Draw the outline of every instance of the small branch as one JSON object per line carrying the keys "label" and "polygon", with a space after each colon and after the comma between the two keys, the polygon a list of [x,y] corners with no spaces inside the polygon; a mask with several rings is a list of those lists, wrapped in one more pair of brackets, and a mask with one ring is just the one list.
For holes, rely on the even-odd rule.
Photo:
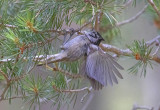
{"label": "small branch", "polygon": [[89,104],[90,104],[94,97],[94,96],[93,92],[89,97],[87,101],[81,110],[86,110]]}
{"label": "small branch", "polygon": [[4,101],[4,96],[6,92],[10,86],[10,84],[7,84],[7,85],[4,89],[0,97],[0,103],[3,99]]}
{"label": "small branch", "polygon": [[158,63],[160,63],[160,56],[156,55],[152,56],[151,55],[151,60],[153,60],[157,62]]}
{"label": "small branch", "polygon": [[158,52],[160,48],[160,46],[158,46],[153,54],[154,57]]}
{"label": "small branch", "polygon": [[91,91],[90,88],[86,87],[85,87],[81,89],[69,90],[71,89],[67,90],[63,90],[59,89],[54,85],[52,86],[54,90],[61,93],[62,92],[68,93],[79,92],[86,91],[90,92]]}
{"label": "small branch", "polygon": [[[117,54],[118,55],[129,56],[133,54],[132,51],[131,51],[128,49],[126,49],[122,50],[124,49],[120,49],[114,46],[112,46],[108,44],[100,44],[100,48],[101,46],[102,50],[112,52]],[[155,62],[160,63],[160,56],[155,55],[151,55],[149,56],[150,60],[154,60]]]}
{"label": "small branch", "polygon": [[132,55],[132,51],[131,51],[128,49],[120,49],[114,46],[107,44],[102,44],[101,42],[100,46],[102,49],[103,50],[107,52],[108,50],[108,52],[112,52],[118,55],[121,55],[128,56]]}
{"label": "small branch", "polygon": [[[57,54],[51,55],[47,55],[47,57],[44,56],[44,59],[43,59],[39,61],[43,63],[42,64],[38,64],[37,66],[41,66],[47,64],[49,64],[57,62],[64,61],[67,55],[64,53],[59,53]],[[48,61],[50,62],[47,62]]]}
{"label": "small branch", "polygon": [[5,73],[0,69],[0,73],[2,74],[8,84],[10,81]]}
{"label": "small branch", "polygon": [[80,31],[87,26],[92,23],[91,19],[90,21],[86,23],[82,26],[79,28],[75,30],[75,32],[79,32]]}
{"label": "small branch", "polygon": [[83,102],[86,97],[90,92],[92,89],[92,87],[90,87],[88,92],[86,94],[85,93],[81,99],[81,103],[83,103]]}
{"label": "small branch", "polygon": [[160,13],[158,9],[153,1],[154,0],[148,0],[148,1],[153,8],[156,12],[160,19]]}
{"label": "small branch", "polygon": [[134,16],[128,19],[115,24],[116,25],[111,26],[113,25],[109,25],[105,27],[100,29],[101,30],[105,31],[104,32],[108,30],[108,29],[112,29],[113,28],[122,26],[126,24],[131,23],[140,17],[145,11],[145,9],[149,6],[147,5],[149,4],[145,5],[145,7],[141,10]]}
{"label": "small branch", "polygon": [[[60,35],[64,35],[64,34],[63,30],[58,30],[53,29],[49,30],[39,31],[39,33],[51,32],[58,33]],[[67,30],[67,32],[68,32],[68,31]]]}
{"label": "small branch", "polygon": [[145,4],[145,7],[134,16],[127,20],[120,22],[116,24],[116,27],[122,26],[128,23],[130,23],[134,21],[141,15],[146,11],[144,10],[148,7],[148,3],[146,6]]}
{"label": "small branch", "polygon": [[122,6],[126,7],[131,4],[133,0],[129,0]]}
{"label": "small branch", "polygon": [[4,100],[17,99],[19,99],[20,97],[20,99],[25,97],[23,96],[13,96],[15,97],[11,97],[3,99]]}
{"label": "small branch", "polygon": [[26,76],[28,75],[26,74],[24,74],[15,78],[12,78],[11,81],[16,82],[14,81],[18,81],[22,79]]}
{"label": "small branch", "polygon": [[150,46],[157,42],[157,39],[159,42],[160,36],[160,35],[156,37],[151,40],[146,42],[147,46]]}
{"label": "small branch", "polygon": [[0,23],[0,25],[11,28],[15,28],[18,27],[13,25],[7,24]]}
{"label": "small branch", "polygon": [[157,39],[155,40],[156,46],[158,46],[153,54],[154,57],[158,52],[160,48],[160,44],[159,39]]}
{"label": "small branch", "polygon": [[100,25],[99,18],[99,12],[97,12],[96,15],[96,17],[94,29],[97,31],[99,31],[99,23]]}
{"label": "small branch", "polygon": [[94,27],[97,32],[99,32],[100,28],[100,24],[103,14],[100,9],[96,14],[95,27]]}
{"label": "small branch", "polygon": [[141,109],[146,110],[153,110],[155,108],[146,106],[140,106],[135,104],[135,106],[134,104],[132,110],[137,110]]}

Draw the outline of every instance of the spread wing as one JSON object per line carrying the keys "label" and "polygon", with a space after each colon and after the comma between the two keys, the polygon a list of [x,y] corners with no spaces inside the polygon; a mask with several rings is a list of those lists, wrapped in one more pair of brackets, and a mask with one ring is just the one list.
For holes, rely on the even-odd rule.
{"label": "spread wing", "polygon": [[94,90],[98,90],[103,88],[103,85],[98,81],[97,81],[91,77],[88,76],[86,72],[86,64],[87,56],[84,56],[81,64],[79,69],[79,73],[85,77],[85,78],[89,79],[90,82],[92,87]]}
{"label": "spread wing", "polygon": [[92,53],[87,56],[86,62],[85,66],[86,64],[85,70],[87,77],[88,77],[97,81],[103,85],[103,86],[107,86],[108,83],[112,85],[113,85],[113,82],[118,83],[117,79],[116,75],[117,76],[122,79],[123,79],[122,75],[120,73],[117,68],[122,69],[124,68],[118,64],[111,55],[108,54],[98,50]]}

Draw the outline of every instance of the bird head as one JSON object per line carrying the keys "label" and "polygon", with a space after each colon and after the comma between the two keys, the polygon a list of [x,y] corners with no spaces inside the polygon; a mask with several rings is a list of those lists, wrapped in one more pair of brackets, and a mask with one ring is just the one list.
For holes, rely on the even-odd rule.
{"label": "bird head", "polygon": [[94,30],[89,31],[85,32],[86,37],[90,40],[90,42],[96,45],[98,45],[102,42],[100,41],[104,41],[103,37],[96,31]]}

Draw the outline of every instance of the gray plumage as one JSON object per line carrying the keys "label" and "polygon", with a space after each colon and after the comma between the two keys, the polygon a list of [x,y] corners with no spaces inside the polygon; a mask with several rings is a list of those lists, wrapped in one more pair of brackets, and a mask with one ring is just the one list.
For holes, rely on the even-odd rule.
{"label": "gray plumage", "polygon": [[90,43],[89,39],[84,35],[80,35],[82,36],[78,36],[71,40],[66,43],[66,44],[61,47],[62,51],[63,54],[64,52],[67,56],[66,57],[66,61],[74,61],[79,59],[86,54],[88,46]]}
{"label": "gray plumage", "polygon": [[62,49],[61,53],[57,54],[56,56],[58,60],[49,62],[50,63],[58,61],[74,61],[79,59],[82,57],[84,57],[83,63],[81,65],[80,69],[80,74],[84,75],[85,77],[89,79],[90,82],[93,89],[97,90],[102,89],[103,86],[107,86],[109,82],[109,84],[113,85],[113,82],[118,83],[117,78],[118,77],[122,79],[123,78],[118,69],[123,69],[114,59],[112,56],[102,50],[99,46],[100,42],[104,40],[101,35],[97,32],[93,30],[93,31],[86,32],[85,35],[82,35],[78,36],[64,44],[61,48]]}
{"label": "gray plumage", "polygon": [[86,76],[87,74],[87,78],[88,78],[92,81],[90,81],[93,88],[97,90],[101,89],[103,86],[107,86],[109,84],[113,85],[113,82],[118,83],[116,76],[117,76],[122,79],[123,78],[119,71],[118,72],[117,68],[122,69],[124,68],[122,67],[116,62],[112,56],[106,53],[99,47],[95,45],[91,44],[90,45],[88,49],[88,55],[87,55],[85,63],[82,64],[86,65],[81,67],[83,67],[82,70],[84,70]]}

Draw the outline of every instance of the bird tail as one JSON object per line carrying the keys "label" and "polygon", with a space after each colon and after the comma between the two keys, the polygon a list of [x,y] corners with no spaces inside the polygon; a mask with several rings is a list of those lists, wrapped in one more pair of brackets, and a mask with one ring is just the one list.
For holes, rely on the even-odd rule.
{"label": "bird tail", "polygon": [[86,72],[86,61],[87,57],[85,55],[82,60],[83,61],[80,66],[80,70],[79,73],[83,76],[89,80],[91,85],[94,90],[101,90],[104,86],[98,81],[97,81],[94,79],[88,76]]}
{"label": "bird tail", "polygon": [[89,80],[91,85],[94,90],[101,90],[103,87],[103,85],[94,79],[89,77],[87,77]]}

